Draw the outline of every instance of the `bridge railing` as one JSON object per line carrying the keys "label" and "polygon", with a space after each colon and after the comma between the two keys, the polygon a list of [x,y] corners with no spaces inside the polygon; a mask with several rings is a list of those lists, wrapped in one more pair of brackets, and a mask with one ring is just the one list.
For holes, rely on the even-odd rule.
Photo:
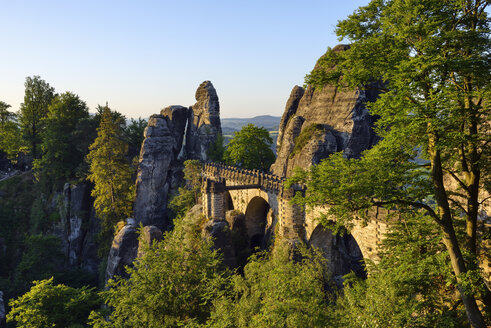
{"label": "bridge railing", "polygon": [[203,172],[204,176],[219,181],[224,180],[238,184],[257,185],[262,189],[272,191],[282,191],[284,188],[285,177],[281,177],[270,173],[266,173],[259,170],[251,170],[227,165],[220,163],[209,162],[204,164]]}

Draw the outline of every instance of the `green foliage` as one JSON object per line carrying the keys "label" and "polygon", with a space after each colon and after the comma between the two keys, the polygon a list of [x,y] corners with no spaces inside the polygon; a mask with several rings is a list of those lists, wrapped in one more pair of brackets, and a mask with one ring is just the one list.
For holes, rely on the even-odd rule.
{"label": "green foliage", "polygon": [[8,322],[15,322],[17,327],[34,328],[57,327],[85,327],[89,313],[96,308],[100,306],[101,300],[96,291],[92,288],[83,287],[79,289],[72,288],[64,285],[53,285],[53,278],[40,281],[34,281],[31,290],[16,299],[10,301],[11,310],[7,315]]}
{"label": "green foliage", "polygon": [[129,123],[125,130],[124,135],[129,147],[130,157],[138,156],[140,151],[141,146],[144,139],[144,131],[147,125],[147,121],[145,119],[139,118],[136,120],[131,118]]}
{"label": "green foliage", "polygon": [[319,253],[308,251],[303,245],[297,250],[302,256],[301,260],[295,262],[292,258],[292,251],[290,247],[284,244],[277,243],[273,252],[269,254],[265,253],[253,255],[244,269],[244,276],[235,275],[232,280],[232,291],[227,295],[215,300],[215,307],[208,325],[214,327],[323,327],[329,326],[329,309],[325,291],[327,283],[326,262]]}
{"label": "green foliage", "polygon": [[46,279],[58,272],[63,265],[64,257],[61,248],[61,241],[57,236],[37,234],[35,235],[27,236],[24,242],[25,248],[19,263],[15,269],[14,283],[18,291],[23,291],[27,290],[28,286],[33,280]]}
{"label": "green foliage", "polygon": [[454,288],[455,280],[449,261],[449,257],[438,235],[438,227],[429,216],[407,214],[401,216],[400,220],[395,222],[382,245],[383,253],[379,264],[369,263],[368,267],[369,275],[367,280],[362,280],[355,277],[345,277],[344,295],[336,301],[336,319],[341,326],[362,327],[464,327],[466,320],[465,312],[461,303],[454,299]]}
{"label": "green foliage", "polygon": [[196,204],[195,193],[191,190],[187,188],[183,187],[178,187],[178,194],[173,197],[169,202],[169,207],[173,213],[173,217],[180,217],[184,216],[186,212],[190,209]]}
{"label": "green foliage", "polygon": [[33,166],[38,180],[55,189],[61,189],[64,183],[74,178],[77,168],[83,163],[87,150],[79,146],[79,141],[83,142],[77,130],[78,124],[82,119],[88,119],[89,115],[87,106],[78,96],[67,91],[66,93],[56,96],[48,108],[47,116],[41,121],[45,127],[41,133],[42,141],[41,145],[42,153],[42,158],[34,160]]}
{"label": "green foliage", "polygon": [[311,124],[301,131],[301,133],[295,139],[295,145],[293,151],[289,154],[291,155],[288,156],[293,157],[298,153],[306,146],[309,141],[320,136],[321,134],[325,132],[325,128],[320,124]]}
{"label": "green foliage", "polygon": [[224,157],[225,149],[226,149],[224,144],[225,140],[225,139],[222,134],[217,134],[216,138],[214,143],[211,144],[206,153],[208,160],[215,162],[222,162]]}
{"label": "green foliage", "polygon": [[269,171],[269,168],[275,160],[275,156],[271,148],[272,141],[268,131],[264,128],[258,127],[252,124],[248,124],[239,131],[235,133],[228,146],[224,154],[224,159],[227,164],[241,167],[249,169],[259,169],[265,171]]}
{"label": "green foliage", "polygon": [[5,103],[0,101],[0,151],[4,152],[10,160],[15,161],[19,152],[22,150],[22,142],[20,129],[19,125],[17,121],[18,119],[16,114],[12,113],[7,110],[10,106]]}
{"label": "green foliage", "polygon": [[15,114],[7,110],[12,106],[2,101],[0,101],[0,124],[3,124],[7,122],[12,120],[15,116]]}
{"label": "green foliage", "polygon": [[[378,146],[366,152],[360,161],[346,160],[337,154],[307,174],[297,174],[296,182],[306,178],[308,187],[307,203],[318,203],[333,205],[332,213],[359,213],[373,205],[383,205],[401,210],[422,209],[440,225],[440,232],[449,253],[460,292],[472,325],[478,327],[486,326],[474,299],[477,293],[468,294],[464,292],[464,281],[469,269],[477,266],[474,262],[477,248],[477,219],[480,208],[480,192],[489,182],[490,145],[489,140],[490,119],[489,101],[491,93],[489,78],[491,59],[490,21],[486,9],[487,1],[460,0],[440,1],[372,0],[369,5],[360,8],[345,20],[338,22],[337,35],[351,41],[351,49],[344,51],[329,51],[306,81],[319,87],[331,82],[343,87],[358,87],[362,85],[381,92],[379,98],[369,106],[371,113],[380,117],[377,122],[377,132],[384,139]],[[466,218],[465,240],[458,239],[460,217]],[[486,287],[481,300],[491,308],[491,293]],[[464,258],[463,252],[468,252],[473,256]]]}
{"label": "green foliage", "polygon": [[[0,289],[9,297],[16,292],[16,287],[13,282],[15,269],[22,255],[24,242],[27,233],[30,229],[30,212],[31,206],[35,200],[36,190],[33,185],[32,176],[29,172],[18,176],[14,176],[0,182],[0,193],[5,194],[0,199],[0,226],[5,228],[0,229],[0,237],[6,247],[0,253]],[[6,284],[1,283],[1,279],[5,279]]]}
{"label": "green foliage", "polygon": [[16,114],[8,110],[11,106],[0,100],[0,151],[4,152],[10,160],[15,161],[19,152],[21,149],[22,142],[19,124],[18,123],[18,118]]}
{"label": "green foliage", "polygon": [[40,152],[39,145],[41,141],[41,133],[44,129],[45,125],[42,120],[48,115],[48,107],[55,96],[53,88],[38,76],[26,77],[24,102],[20,106],[19,120],[22,136],[25,141],[29,146],[29,151],[33,158],[37,158]]}
{"label": "green foliage", "polygon": [[202,163],[198,160],[186,160],[184,163],[184,171],[183,169],[185,183],[184,187],[180,187],[178,190],[178,194],[171,199],[169,203],[169,207],[174,214],[174,217],[182,217],[186,212],[200,201],[201,193],[201,186],[202,178],[201,174],[202,168]]}
{"label": "green foliage", "polygon": [[[86,179],[94,183],[94,188],[91,193],[94,198],[94,206],[97,215],[101,220],[101,240],[107,242],[111,240],[114,232],[114,227],[117,222],[131,216],[132,205],[134,198],[134,188],[132,178],[132,171],[125,157],[128,147],[122,136],[123,132],[121,118],[116,115],[106,106],[103,110],[98,131],[97,137],[91,146],[87,159],[90,164],[90,173]],[[100,249],[101,255],[108,251],[109,243]]]}
{"label": "green foliage", "polygon": [[199,231],[189,226],[187,222],[177,221],[174,231],[165,233],[163,242],[154,242],[151,247],[147,245],[144,250],[144,255],[136,261],[134,268],[127,268],[130,275],[128,280],[118,278],[109,282],[110,289],[105,293],[106,304],[110,306],[112,310],[108,315],[108,322],[104,317],[104,313],[93,312],[91,316],[91,323],[96,327],[167,327],[190,326],[204,323],[208,317],[212,306],[212,300],[222,295],[222,288],[227,285],[228,273],[219,269],[223,266],[217,252],[211,250],[212,243],[202,239]]}

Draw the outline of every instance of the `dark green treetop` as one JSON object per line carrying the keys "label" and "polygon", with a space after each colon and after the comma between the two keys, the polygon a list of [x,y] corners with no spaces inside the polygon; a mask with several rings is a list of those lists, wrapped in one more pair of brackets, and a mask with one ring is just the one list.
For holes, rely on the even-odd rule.
{"label": "dark green treetop", "polygon": [[48,112],[42,123],[45,127],[41,134],[42,140],[41,146],[42,152],[42,157],[34,160],[33,167],[36,173],[37,178],[49,184],[53,187],[58,189],[66,182],[74,178],[77,167],[83,163],[86,151],[77,145],[82,141],[77,132],[78,125],[81,120],[89,118],[89,114],[87,106],[78,96],[69,92],[67,92],[55,97],[48,108]]}

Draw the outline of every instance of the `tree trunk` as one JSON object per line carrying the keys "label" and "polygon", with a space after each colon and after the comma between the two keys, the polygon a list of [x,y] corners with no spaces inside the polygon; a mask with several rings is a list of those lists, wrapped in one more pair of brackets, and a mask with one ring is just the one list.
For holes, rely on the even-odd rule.
{"label": "tree trunk", "polygon": [[439,223],[443,231],[443,240],[449,253],[453,270],[457,280],[457,286],[466,310],[467,315],[472,327],[479,328],[485,328],[484,318],[478,307],[474,296],[466,294],[461,285],[462,279],[462,275],[467,272],[463,256],[460,249],[453,225],[451,212],[448,199],[444,185],[443,173],[440,152],[437,147],[438,134],[433,129],[430,121],[427,128],[429,138],[428,143],[428,152],[430,156],[431,166],[431,178],[433,183],[435,198],[438,208],[440,219]]}
{"label": "tree trunk", "polygon": [[462,254],[459,247],[453,226],[451,222],[444,222],[442,226],[443,234],[443,241],[449,253],[453,270],[457,279],[457,289],[458,289],[465,307],[467,315],[472,327],[481,328],[485,328],[486,326],[481,312],[478,307],[474,296],[465,293],[461,285],[461,275],[467,271]]}

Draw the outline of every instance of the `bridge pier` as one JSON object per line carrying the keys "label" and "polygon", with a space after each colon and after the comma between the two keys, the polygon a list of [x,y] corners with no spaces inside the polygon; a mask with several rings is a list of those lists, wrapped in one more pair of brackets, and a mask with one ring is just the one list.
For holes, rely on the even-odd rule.
{"label": "bridge pier", "polygon": [[207,218],[220,219],[225,219],[224,197],[225,195],[225,184],[221,182],[218,182],[207,179],[203,180],[203,188],[202,192],[203,202],[203,211]]}
{"label": "bridge pier", "polygon": [[295,204],[291,204],[291,200],[295,194],[295,190],[291,189],[283,189],[280,193],[278,199],[278,214],[281,219],[279,222],[279,228],[278,233],[280,237],[291,240],[299,240],[306,241],[305,222],[305,211],[303,207]]}

